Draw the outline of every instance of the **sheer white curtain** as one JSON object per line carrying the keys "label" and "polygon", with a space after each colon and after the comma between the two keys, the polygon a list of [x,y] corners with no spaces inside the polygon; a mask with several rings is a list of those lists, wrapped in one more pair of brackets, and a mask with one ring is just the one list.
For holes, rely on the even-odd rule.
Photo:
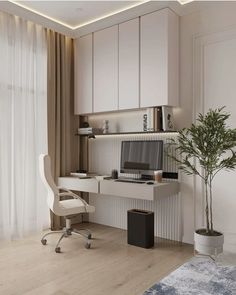
{"label": "sheer white curtain", "polygon": [[45,30],[42,27],[16,17],[0,12],[0,239],[5,238],[12,239],[24,236],[30,233],[45,227],[49,227],[49,212],[46,202],[45,190],[40,180],[38,172],[38,159],[39,153],[47,153],[47,55]]}

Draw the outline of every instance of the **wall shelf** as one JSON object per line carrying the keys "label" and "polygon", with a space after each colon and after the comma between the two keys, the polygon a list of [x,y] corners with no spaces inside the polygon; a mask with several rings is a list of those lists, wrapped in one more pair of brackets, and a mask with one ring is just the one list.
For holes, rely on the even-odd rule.
{"label": "wall shelf", "polygon": [[167,133],[174,134],[178,134],[178,131],[148,131],[146,132],[142,131],[139,131],[135,132],[120,132],[114,133],[98,134],[75,134],[76,136],[87,137],[94,137],[92,136],[99,137],[108,136],[131,135],[136,135],[141,134],[139,135],[148,134],[169,134]]}

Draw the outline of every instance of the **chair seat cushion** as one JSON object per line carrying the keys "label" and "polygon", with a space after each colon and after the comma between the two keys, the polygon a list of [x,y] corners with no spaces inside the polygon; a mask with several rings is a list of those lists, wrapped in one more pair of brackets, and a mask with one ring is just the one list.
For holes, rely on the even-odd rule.
{"label": "chair seat cushion", "polygon": [[63,212],[63,214],[64,216],[72,214],[86,213],[90,213],[95,212],[95,207],[90,205],[85,206],[81,200],[79,199],[68,199],[70,200],[65,200],[59,201],[59,204],[60,208]]}

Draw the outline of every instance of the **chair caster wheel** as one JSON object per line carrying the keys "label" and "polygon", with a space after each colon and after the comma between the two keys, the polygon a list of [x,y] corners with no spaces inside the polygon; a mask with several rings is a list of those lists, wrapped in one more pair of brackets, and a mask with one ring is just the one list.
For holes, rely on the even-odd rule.
{"label": "chair caster wheel", "polygon": [[47,243],[47,240],[45,239],[41,239],[41,243],[44,245],[48,244]]}
{"label": "chair caster wheel", "polygon": [[87,249],[90,249],[91,247],[91,243],[87,242],[85,245],[86,250]]}
{"label": "chair caster wheel", "polygon": [[55,250],[56,253],[61,253],[61,248],[60,247],[56,247]]}
{"label": "chair caster wheel", "polygon": [[92,239],[92,235],[91,232],[88,236],[88,239]]}

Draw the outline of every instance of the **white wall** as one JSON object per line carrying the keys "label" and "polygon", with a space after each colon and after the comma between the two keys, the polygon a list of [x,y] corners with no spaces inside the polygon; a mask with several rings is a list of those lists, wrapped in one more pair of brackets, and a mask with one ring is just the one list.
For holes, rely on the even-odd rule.
{"label": "white wall", "polygon": [[[236,126],[236,16],[236,3],[225,2],[212,2],[211,8],[181,17],[180,24],[180,44],[181,48],[180,53],[180,96],[181,110],[176,111],[176,115],[179,128],[189,126],[198,111],[206,111],[210,107],[214,108],[219,106],[226,105],[228,111],[232,112],[232,119],[229,124],[235,128]],[[236,172],[232,172],[228,173],[224,172],[216,179],[214,211],[215,215],[215,224],[217,228],[225,233],[225,250],[236,251],[236,191],[235,180]],[[203,225],[203,212],[204,204],[200,196],[202,188],[198,181],[190,177],[183,176],[182,194],[183,202],[183,211],[184,241],[191,242],[193,229]],[[195,104],[193,98],[195,93]]]}

